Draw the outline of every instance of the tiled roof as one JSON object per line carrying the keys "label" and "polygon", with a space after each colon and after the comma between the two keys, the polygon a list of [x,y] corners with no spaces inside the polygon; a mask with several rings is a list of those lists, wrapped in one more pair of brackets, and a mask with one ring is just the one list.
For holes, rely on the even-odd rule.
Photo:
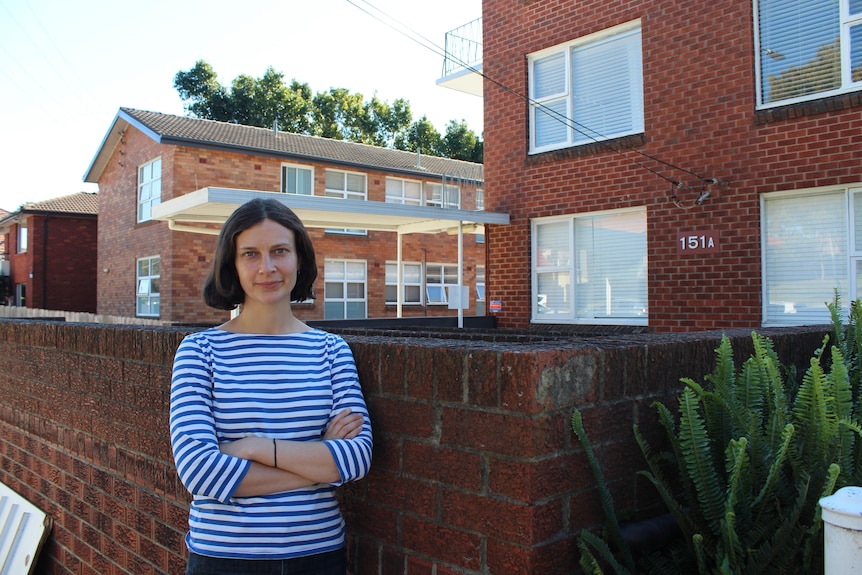
{"label": "tiled roof", "polygon": [[31,202],[25,203],[20,207],[19,212],[47,212],[73,214],[94,215],[98,215],[98,194],[94,193],[81,192],[39,202]]}
{"label": "tiled roof", "polygon": [[129,108],[120,108],[120,115],[138,127],[149,131],[163,144],[208,146],[250,153],[274,155],[300,159],[323,160],[363,167],[372,167],[387,171],[409,172],[426,177],[430,175],[476,180],[483,180],[483,164],[417,154],[410,152],[332,139],[297,134],[224,122],[138,110]]}

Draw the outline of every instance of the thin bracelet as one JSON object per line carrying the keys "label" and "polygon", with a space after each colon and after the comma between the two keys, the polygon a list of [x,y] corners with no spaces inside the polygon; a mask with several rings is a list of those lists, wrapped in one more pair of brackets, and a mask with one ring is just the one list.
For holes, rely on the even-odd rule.
{"label": "thin bracelet", "polygon": [[274,438],[272,439],[273,443],[273,456],[274,462],[273,467],[278,468],[277,463],[277,448],[276,439]]}

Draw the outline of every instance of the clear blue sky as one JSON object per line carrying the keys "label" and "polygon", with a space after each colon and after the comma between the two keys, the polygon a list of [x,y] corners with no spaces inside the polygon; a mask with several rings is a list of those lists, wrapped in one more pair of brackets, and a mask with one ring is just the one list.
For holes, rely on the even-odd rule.
{"label": "clear blue sky", "polygon": [[392,29],[393,19],[442,49],[446,32],[481,16],[481,0],[351,0],[379,20],[345,0],[246,0],[242,2],[167,0],[128,2],[100,0],[0,0],[0,168],[0,208],[14,212],[21,204],[97,189],[81,180],[120,106],[182,115],[183,105],[172,83],[177,71],[190,69],[200,58],[210,63],[224,86],[241,74],[261,77],[269,65],[284,75],[286,83],[293,79],[309,84],[314,93],[338,86],[389,102],[401,97],[409,100],[415,120],[425,114],[442,134],[449,120],[464,120],[476,133],[482,133],[482,99],[435,85],[442,72],[443,57]]}

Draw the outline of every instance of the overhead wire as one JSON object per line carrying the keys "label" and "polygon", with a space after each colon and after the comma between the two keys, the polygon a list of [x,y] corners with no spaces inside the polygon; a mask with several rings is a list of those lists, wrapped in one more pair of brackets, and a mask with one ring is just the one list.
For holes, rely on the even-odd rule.
{"label": "overhead wire", "polygon": [[[23,25],[13,11],[3,3],[0,3],[0,7],[8,14],[7,22],[11,22],[26,38],[35,50],[48,65],[54,73],[53,80],[62,82],[68,90],[68,93],[83,93],[98,107],[98,103],[69,63],[49,32],[45,28],[38,15],[26,0],[24,3],[30,11],[34,19],[60,59],[76,78],[84,90],[76,89],[69,83],[66,75],[57,69],[52,58],[43,51],[42,44],[34,39],[27,27]],[[36,78],[30,72],[26,67],[22,66],[17,57],[4,45],[0,43],[0,48],[8,57],[7,61],[16,64],[21,72],[25,76],[50,100],[55,100],[59,97],[57,89],[48,89]],[[31,94],[17,82],[12,82],[26,95],[32,99]],[[63,108],[58,103],[57,108]]]}
{"label": "overhead wire", "polygon": [[[692,189],[684,182],[668,177],[656,169],[623,154],[623,150],[629,151],[669,168],[690,175],[697,179],[702,186],[722,183],[714,178],[707,178],[697,173],[668,162],[638,149],[612,145],[602,134],[549,107],[497,80],[471,64],[449,54],[441,47],[372,4],[366,0],[358,0],[386,18],[386,21],[358,4],[356,0],[345,0],[351,5],[412,41],[444,58],[448,58],[467,70],[476,74],[503,90],[526,102],[538,110],[608,150],[612,151],[641,168],[670,183],[672,187],[672,199],[679,207],[683,207],[675,196],[674,189]],[[704,191],[696,202],[698,205],[710,195]],[[404,28],[406,32],[391,25],[388,21],[393,22]]]}

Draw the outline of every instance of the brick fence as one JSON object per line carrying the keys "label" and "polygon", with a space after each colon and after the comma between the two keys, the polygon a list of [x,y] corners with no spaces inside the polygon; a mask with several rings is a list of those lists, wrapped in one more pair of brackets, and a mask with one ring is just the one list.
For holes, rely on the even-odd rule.
{"label": "brick fence", "polygon": [[[697,379],[710,372],[721,333],[578,336],[548,332],[422,330],[350,330],[342,330],[356,357],[375,432],[374,463],[368,477],[341,490],[349,533],[349,564],[354,575],[572,573],[577,562],[576,536],[582,527],[596,526],[601,520],[593,477],[569,423],[572,407],[577,405],[619,505],[640,518],[656,512],[655,497],[633,472],[646,467],[631,434],[632,423],[639,423],[648,436],[656,431],[652,401],[674,402],[682,375]],[[174,350],[189,328],[115,326],[0,320],[0,480],[48,513],[55,523],[37,565],[38,573],[183,573],[188,496],[174,472],[168,436],[169,379]],[[771,337],[781,360],[804,368],[821,341],[826,327],[759,331]],[[750,331],[729,332],[739,359],[750,353]]]}

